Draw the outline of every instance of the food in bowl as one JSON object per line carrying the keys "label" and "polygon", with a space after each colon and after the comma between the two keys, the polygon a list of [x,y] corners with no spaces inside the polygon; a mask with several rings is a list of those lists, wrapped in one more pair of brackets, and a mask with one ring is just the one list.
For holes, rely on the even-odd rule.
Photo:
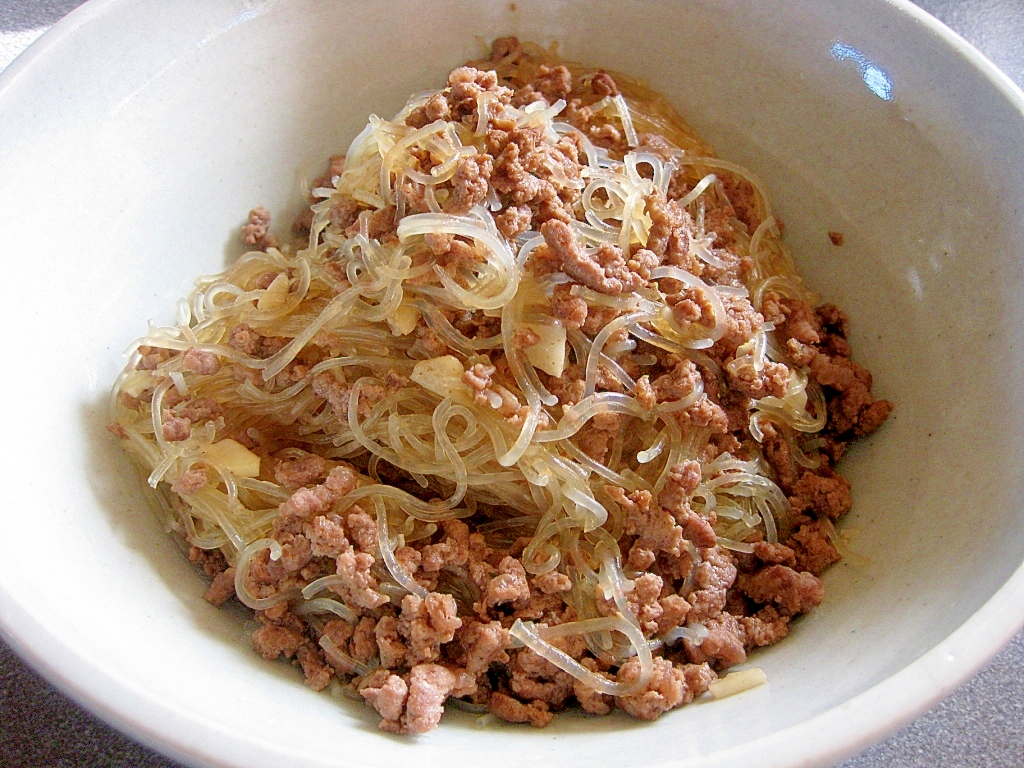
{"label": "food in bowl", "polygon": [[553,52],[506,37],[495,41],[490,59],[454,69],[443,89],[415,95],[391,121],[375,117],[311,187],[311,206],[286,239],[271,232],[269,212],[254,208],[242,234],[253,249],[220,275],[201,279],[171,328],[153,328],[139,343],[113,391],[113,430],[147,473],[168,521],[211,580],[206,598],[217,605],[236,598],[256,612],[253,646],[266,658],[293,658],[314,690],[344,684],[378,711],[382,730],[416,735],[437,726],[446,702],[541,727],[572,702],[593,715],[620,710],[645,720],[694,700],[751,650],[784,639],[793,619],[824,599],[820,574],[842,555],[834,523],[851,509],[850,484],[834,470],[849,441],[876,430],[893,406],[872,396],[870,372],[851,360],[844,313],[815,299],[798,277],[761,181],[713,152],[662,99],[628,78],[558,60]]}

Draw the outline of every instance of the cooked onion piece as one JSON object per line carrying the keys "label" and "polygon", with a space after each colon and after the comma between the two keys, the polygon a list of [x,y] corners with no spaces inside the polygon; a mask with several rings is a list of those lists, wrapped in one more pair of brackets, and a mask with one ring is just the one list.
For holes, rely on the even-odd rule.
{"label": "cooked onion piece", "polygon": [[754,667],[740,671],[734,672],[712,682],[709,686],[710,693],[715,699],[719,699],[734,695],[760,686],[768,683],[768,678],[761,668]]}

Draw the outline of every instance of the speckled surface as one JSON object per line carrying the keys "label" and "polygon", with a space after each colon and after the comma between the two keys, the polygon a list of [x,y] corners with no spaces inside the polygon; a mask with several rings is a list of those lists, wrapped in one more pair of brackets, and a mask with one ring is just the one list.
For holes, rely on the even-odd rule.
{"label": "speckled surface", "polygon": [[[888,739],[842,764],[840,768],[974,768],[1021,768],[1024,764],[1024,633],[1020,634],[982,671],[943,702]],[[40,678],[0,640],[0,765],[10,768],[172,768],[178,765],[131,741],[70,701]],[[1024,2],[1020,0],[919,0],[918,5],[941,20],[982,51],[1014,81],[1024,86]],[[80,0],[0,0],[0,71],[43,32],[80,4]]]}

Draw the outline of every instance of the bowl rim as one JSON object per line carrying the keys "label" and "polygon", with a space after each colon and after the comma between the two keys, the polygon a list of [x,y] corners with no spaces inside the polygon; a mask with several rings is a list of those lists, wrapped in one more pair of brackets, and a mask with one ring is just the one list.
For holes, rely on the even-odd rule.
{"label": "bowl rim", "polygon": [[[701,766],[726,766],[753,759],[766,768],[796,765],[827,765],[848,757],[880,741],[939,702],[988,663],[1024,626],[1024,561],[990,598],[942,641],[886,679],[829,710],[779,732],[699,758]],[[129,737],[166,756],[187,765],[238,768],[250,765],[271,765],[287,755],[268,753],[265,745],[256,746],[209,723],[192,719],[187,712],[175,711],[129,679],[118,677],[62,642],[36,620],[0,583],[0,635],[15,653],[58,690]],[[52,51],[72,42],[93,21],[128,5],[133,0],[88,0],[53,25],[0,73],[0,103],[21,77],[33,67],[44,67]],[[1024,118],[1024,91],[960,35],[908,0],[878,0],[925,27],[987,79]],[[853,732],[837,727],[853,718],[862,725]],[[315,765],[300,758],[293,765]],[[661,766],[684,764],[672,761]]]}

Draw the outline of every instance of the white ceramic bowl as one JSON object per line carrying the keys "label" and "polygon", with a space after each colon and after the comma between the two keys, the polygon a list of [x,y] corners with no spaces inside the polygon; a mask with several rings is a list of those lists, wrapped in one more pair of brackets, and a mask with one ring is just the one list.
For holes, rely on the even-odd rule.
{"label": "white ceramic bowl", "polygon": [[[0,469],[7,493],[0,518],[0,629],[16,649],[62,688],[135,737],[188,764],[233,766],[448,765],[673,766],[814,766],[839,760],[885,735],[946,694],[994,653],[1024,621],[1024,523],[1019,498],[1024,482],[1024,259],[1023,95],[969,47],[907,3],[870,0],[747,2],[541,2],[316,2],[312,0],[94,0],[67,19],[5,73],[0,84],[0,215],[4,222],[4,375],[0,380],[8,451]],[[104,428],[108,387],[122,364],[121,351],[150,318],[164,323],[197,274],[218,271],[235,252],[235,233],[251,205],[263,204],[284,218],[299,210],[299,183],[345,146],[370,112],[391,113],[414,91],[439,82],[449,68],[480,52],[480,40],[509,33],[544,42],[558,40],[567,56],[648,78],[727,157],[749,166],[768,182],[807,281],[852,315],[856,355],[875,372],[876,392],[898,403],[890,422],[844,461],[855,490],[855,510],[848,522],[871,566],[838,565],[825,576],[828,598],[782,644],[756,655],[772,684],[731,699],[687,707],[652,724],[566,715],[543,731],[507,726],[476,729],[470,717],[452,713],[439,730],[416,740],[381,736],[369,709],[308,691],[291,667],[264,663],[248,648],[238,613],[205,604],[202,581],[147,512],[147,500]],[[841,249],[828,244],[827,229],[846,233]]]}

